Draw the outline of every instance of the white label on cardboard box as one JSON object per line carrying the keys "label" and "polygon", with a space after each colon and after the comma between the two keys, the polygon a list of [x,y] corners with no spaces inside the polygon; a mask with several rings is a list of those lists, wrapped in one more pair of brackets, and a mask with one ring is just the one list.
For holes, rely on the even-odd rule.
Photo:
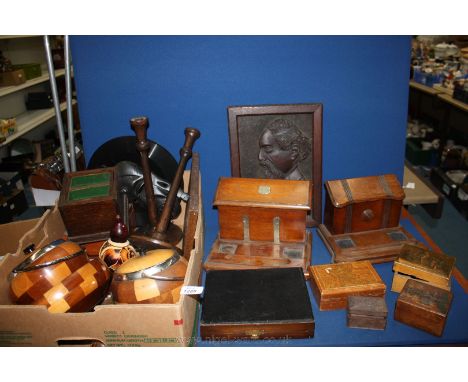
{"label": "white label on cardboard box", "polygon": [[202,286],[183,286],[180,293],[183,295],[199,295],[203,293],[204,287]]}

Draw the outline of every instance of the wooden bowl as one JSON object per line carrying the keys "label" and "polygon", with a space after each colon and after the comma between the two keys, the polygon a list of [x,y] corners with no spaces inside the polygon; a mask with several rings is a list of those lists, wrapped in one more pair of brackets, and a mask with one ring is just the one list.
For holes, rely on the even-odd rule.
{"label": "wooden bowl", "polygon": [[187,267],[187,261],[174,249],[159,249],[148,251],[146,255],[130,259],[121,265],[114,273],[111,288],[113,298],[116,303],[138,304],[147,303],[177,303],[180,297],[180,290],[182,287]]}
{"label": "wooden bowl", "polygon": [[12,302],[19,304],[43,305],[47,306],[48,311],[52,313],[79,312],[89,311],[104,298],[111,278],[110,270],[98,259],[89,260],[86,254],[79,245],[71,241],[57,240],[34,252],[30,255],[10,273],[10,295]]}

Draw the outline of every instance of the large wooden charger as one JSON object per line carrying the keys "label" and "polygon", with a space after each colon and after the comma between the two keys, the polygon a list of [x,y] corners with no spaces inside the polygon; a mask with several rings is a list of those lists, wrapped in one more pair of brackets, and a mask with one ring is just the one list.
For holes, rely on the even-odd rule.
{"label": "large wooden charger", "polygon": [[182,287],[187,269],[187,260],[181,256],[178,251],[171,249],[159,249],[148,251],[145,256],[136,257],[129,260],[124,263],[115,271],[112,282],[111,287],[113,298],[116,303],[138,304],[157,303],[178,303],[180,296],[180,291]]}
{"label": "large wooden charger", "polygon": [[417,244],[416,239],[399,225],[402,204],[405,194],[395,175],[389,174],[377,176],[336,180],[325,182],[326,198],[324,220],[324,224],[319,226],[318,232],[331,255],[334,262],[342,262],[362,260],[368,260],[375,263],[395,260],[404,244]]}
{"label": "large wooden charger", "polygon": [[59,208],[70,239],[82,243],[108,239],[110,228],[114,227],[115,217],[118,213],[117,196],[117,187],[114,167],[66,173],[63,179],[63,187],[61,191],[58,203]]}
{"label": "large wooden charger", "polygon": [[312,235],[306,231],[306,225],[307,213],[311,207],[312,185],[310,181],[284,180],[244,178],[220,178],[213,205],[218,208],[220,232],[204,265],[206,270],[249,269],[280,267],[301,267],[306,274],[311,257]]}
{"label": "large wooden charger", "polygon": [[69,241],[57,240],[34,252],[15,268],[11,274],[10,295],[12,302],[19,304],[45,305],[50,313],[85,312],[92,310],[105,296],[111,278],[109,269],[98,259],[89,260],[85,252],[76,243]]}

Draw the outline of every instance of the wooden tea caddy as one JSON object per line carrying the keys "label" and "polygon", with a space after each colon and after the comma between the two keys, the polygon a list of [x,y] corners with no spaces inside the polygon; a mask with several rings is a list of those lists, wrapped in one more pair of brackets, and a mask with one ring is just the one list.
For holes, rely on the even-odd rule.
{"label": "wooden tea caddy", "polygon": [[307,276],[307,268],[311,260],[312,234],[306,231],[306,224],[307,214],[311,207],[312,185],[310,181],[241,178],[220,178],[213,204],[218,208],[219,224],[219,234],[212,247],[204,266],[205,270],[252,269],[278,267],[301,267]]}
{"label": "wooden tea caddy", "polygon": [[418,244],[417,240],[399,224],[404,192],[394,174],[358,178],[335,180],[325,182],[326,199],[325,206],[324,223],[319,226],[318,233],[331,255],[334,263],[363,260],[368,260],[374,263],[393,261],[399,254],[401,247],[405,244]]}
{"label": "wooden tea caddy", "polygon": [[397,300],[393,319],[427,332],[436,336],[442,336],[453,297],[451,292],[417,280],[411,279],[406,282],[402,291]]}
{"label": "wooden tea caddy", "polygon": [[117,194],[117,183],[114,167],[89,170],[65,173],[63,179],[63,185],[58,202],[59,209],[70,239],[79,243],[83,243],[107,239],[111,228],[113,227],[115,221],[115,217],[118,213]]}
{"label": "wooden tea caddy", "polygon": [[421,282],[430,284],[449,291],[451,290],[450,281],[456,258],[441,253],[437,253],[418,246],[408,245],[404,245],[401,250],[399,257],[395,261],[393,268],[394,274],[391,291],[400,293],[409,279],[415,279]]}

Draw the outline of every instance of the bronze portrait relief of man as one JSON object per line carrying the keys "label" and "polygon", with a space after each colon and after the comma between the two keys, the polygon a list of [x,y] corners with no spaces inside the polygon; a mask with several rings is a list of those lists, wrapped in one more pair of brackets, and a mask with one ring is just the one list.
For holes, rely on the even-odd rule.
{"label": "bronze portrait relief of man", "polygon": [[229,141],[231,158],[231,173],[232,177],[295,180],[312,180],[313,187],[312,198],[313,198],[312,209],[308,215],[307,226],[314,226],[319,224],[321,220],[322,154],[322,105],[318,103],[299,104],[228,106],[228,117]]}
{"label": "bronze portrait relief of man", "polygon": [[259,147],[258,161],[264,172],[266,178],[296,180],[305,180],[304,175],[298,167],[299,163],[309,158],[311,151],[310,139],[303,135],[296,125],[290,121],[286,119],[279,118],[272,121],[262,132],[258,143]]}

